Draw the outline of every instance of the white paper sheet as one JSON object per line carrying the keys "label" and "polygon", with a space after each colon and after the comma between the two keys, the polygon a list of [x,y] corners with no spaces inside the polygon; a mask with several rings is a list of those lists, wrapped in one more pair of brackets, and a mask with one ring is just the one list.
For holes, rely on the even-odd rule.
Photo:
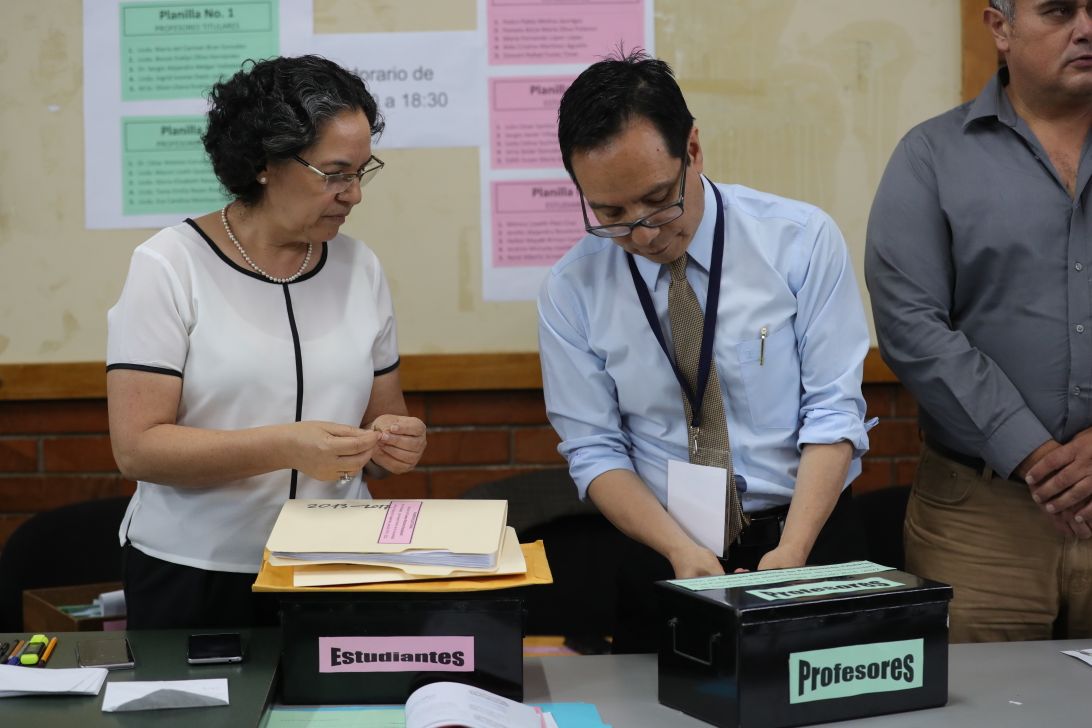
{"label": "white paper sheet", "polygon": [[1071,656],[1084,662],[1092,666],[1092,649],[1084,649],[1082,650],[1063,650],[1062,653]]}
{"label": "white paper sheet", "polygon": [[91,668],[41,669],[8,665],[0,665],[0,697],[40,694],[44,695],[69,694],[97,695],[109,672],[104,668]]}
{"label": "white paper sheet", "polygon": [[103,701],[102,712],[114,712],[199,707],[227,706],[229,702],[228,683],[227,678],[196,680],[115,682],[108,683]]}
{"label": "white paper sheet", "polygon": [[727,475],[726,469],[673,460],[668,461],[668,512],[690,537],[719,556],[724,550],[724,540]]}

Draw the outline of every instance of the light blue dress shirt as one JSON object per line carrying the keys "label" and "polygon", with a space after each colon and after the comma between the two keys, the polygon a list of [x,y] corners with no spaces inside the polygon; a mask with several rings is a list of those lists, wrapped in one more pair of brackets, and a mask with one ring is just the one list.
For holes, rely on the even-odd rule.
{"label": "light blue dress shirt", "polygon": [[[860,473],[860,458],[869,445],[861,383],[869,339],[862,304],[844,240],[834,221],[817,207],[734,185],[720,185],[725,211],[725,249],[714,353],[725,402],[734,465],[746,512],[787,504],[793,493],[802,445],[849,441],[855,449],[846,484]],[[538,300],[540,348],[547,413],[562,441],[559,447],[583,498],[591,481],[606,471],[621,469],[635,471],[665,505],[667,501],[667,462],[671,459],[687,462],[687,430],[680,386],[644,315],[622,249],[612,241],[587,235],[551,269]],[[702,177],[706,211],[689,247],[688,279],[703,307],[706,299],[716,205],[710,182]],[[637,266],[648,287],[665,337],[671,349],[667,303],[669,276],[666,267],[637,256]],[[763,351],[761,329],[767,332]]]}

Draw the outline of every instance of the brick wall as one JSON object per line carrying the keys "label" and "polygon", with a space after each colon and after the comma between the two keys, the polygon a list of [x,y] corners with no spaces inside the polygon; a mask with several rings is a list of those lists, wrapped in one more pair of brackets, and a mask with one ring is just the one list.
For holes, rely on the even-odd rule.
{"label": "brick wall", "polygon": [[[556,451],[557,439],[546,420],[541,390],[414,393],[406,396],[410,412],[425,421],[429,428],[429,446],[417,471],[369,483],[375,497],[456,497],[476,485],[528,470],[564,465]],[[106,404],[104,399],[49,401],[0,401],[0,544],[30,515],[72,502],[131,493],[136,485],[120,476],[114,463],[109,444]],[[869,416],[880,416],[881,422],[871,433],[872,447],[854,489],[860,492],[911,482],[918,449],[915,401],[897,384],[867,384],[865,388]]]}

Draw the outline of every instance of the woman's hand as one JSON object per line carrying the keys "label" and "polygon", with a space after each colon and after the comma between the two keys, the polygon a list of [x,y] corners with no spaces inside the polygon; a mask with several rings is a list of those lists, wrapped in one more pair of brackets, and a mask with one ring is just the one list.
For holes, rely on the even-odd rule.
{"label": "woman's hand", "polygon": [[355,473],[363,469],[376,453],[381,433],[332,422],[314,421],[305,421],[286,426],[290,428],[294,468],[315,479],[323,481],[335,481],[344,473]]}
{"label": "woman's hand", "polygon": [[417,417],[384,414],[375,418],[369,426],[379,436],[378,446],[372,456],[372,462],[393,474],[405,473],[413,469],[421,458],[426,446],[426,425]]}

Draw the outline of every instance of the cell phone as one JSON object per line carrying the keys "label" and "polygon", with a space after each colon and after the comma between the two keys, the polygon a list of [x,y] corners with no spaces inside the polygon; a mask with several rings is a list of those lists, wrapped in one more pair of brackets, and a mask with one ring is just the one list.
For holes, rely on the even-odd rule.
{"label": "cell phone", "polygon": [[237,633],[220,633],[218,634],[198,634],[190,635],[188,640],[187,663],[192,664],[235,663],[242,661],[244,655],[241,635]]}
{"label": "cell phone", "polygon": [[109,670],[135,668],[134,656],[127,638],[115,639],[87,640],[77,642],[77,662],[80,667],[103,667]]}

